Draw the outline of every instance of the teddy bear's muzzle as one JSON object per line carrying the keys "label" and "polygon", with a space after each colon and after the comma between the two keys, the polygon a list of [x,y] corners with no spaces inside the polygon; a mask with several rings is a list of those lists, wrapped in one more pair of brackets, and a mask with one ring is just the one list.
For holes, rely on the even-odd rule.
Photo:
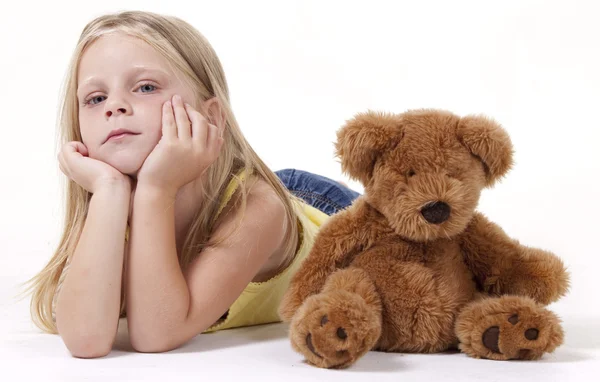
{"label": "teddy bear's muzzle", "polygon": [[440,224],[444,222],[449,218],[451,210],[449,204],[442,202],[439,201],[428,204],[421,209],[421,213],[427,222],[434,224]]}

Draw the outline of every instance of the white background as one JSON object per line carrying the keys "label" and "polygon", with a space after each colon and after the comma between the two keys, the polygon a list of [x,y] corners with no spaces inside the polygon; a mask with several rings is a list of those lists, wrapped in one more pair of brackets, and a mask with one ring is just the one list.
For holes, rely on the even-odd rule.
{"label": "white background", "polygon": [[[600,346],[600,309],[598,280],[600,220],[600,124],[597,111],[600,104],[600,5],[593,1],[282,1],[108,1],[38,2],[17,1],[0,5],[1,76],[0,203],[0,309],[0,364],[13,378],[29,376],[59,380],[93,378],[104,380],[165,378],[182,369],[181,378],[261,376],[265,379],[369,378],[368,370],[382,379],[454,379],[458,370],[466,376],[505,379],[528,377],[567,380],[591,380],[597,377]],[[71,359],[58,336],[41,335],[28,320],[27,301],[16,302],[11,297],[18,292],[15,285],[34,275],[48,260],[58,242],[62,224],[60,173],[56,159],[55,134],[59,92],[70,56],[84,25],[99,14],[137,8],[182,17],[207,37],[219,55],[228,78],[233,109],[248,140],[273,170],[294,167],[347,181],[332,153],[336,130],[356,113],[370,109],[396,112],[425,107],[445,108],[458,114],[483,113],[496,119],[508,130],[516,150],[514,170],[494,189],[485,191],[478,208],[522,243],[555,251],[571,269],[572,287],[569,296],[551,306],[563,319],[568,335],[564,346],[538,363],[502,363],[469,359],[463,355],[403,355],[371,353],[348,372],[325,372],[306,366],[290,348],[283,325],[238,330],[197,337],[183,351],[157,356],[115,351],[106,359],[90,361]],[[361,185],[350,181],[353,188],[362,191]]]}

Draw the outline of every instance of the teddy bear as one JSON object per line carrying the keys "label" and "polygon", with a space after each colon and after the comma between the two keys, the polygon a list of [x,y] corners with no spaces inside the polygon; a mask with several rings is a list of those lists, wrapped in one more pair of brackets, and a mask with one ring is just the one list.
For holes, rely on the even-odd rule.
{"label": "teddy bear", "polygon": [[513,166],[513,146],[506,130],[491,117],[473,114],[461,117],[449,111],[436,109],[417,109],[399,113],[369,111],[357,114],[338,130],[335,150],[344,174],[364,185],[364,192],[352,205],[330,217],[317,233],[312,249],[292,279],[279,308],[280,319],[289,323],[289,336],[293,349],[302,354],[309,363],[322,368],[346,368],[370,350],[411,353],[432,353],[456,348],[471,357],[498,360],[534,360],[562,345],[564,334],[559,317],[545,307],[566,294],[569,288],[569,274],[560,258],[546,250],[525,246],[507,235],[502,228],[476,210],[482,189],[494,186]]}

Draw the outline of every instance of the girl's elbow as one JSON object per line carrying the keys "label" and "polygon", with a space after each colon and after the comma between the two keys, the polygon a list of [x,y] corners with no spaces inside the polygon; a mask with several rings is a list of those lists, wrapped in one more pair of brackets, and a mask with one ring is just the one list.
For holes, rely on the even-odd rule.
{"label": "girl's elbow", "polygon": [[138,352],[143,353],[161,353],[170,351],[176,349],[181,345],[173,343],[173,340],[167,336],[145,335],[133,335],[130,331],[130,342],[133,349]]}
{"label": "girl's elbow", "polygon": [[164,325],[159,326],[153,325],[149,325],[134,321],[132,317],[128,316],[128,333],[131,346],[135,351],[143,353],[162,353],[177,349],[193,337],[192,333],[184,323]]}
{"label": "girl's elbow", "polygon": [[67,348],[73,357],[78,358],[98,358],[103,357],[109,354],[113,346],[112,340],[109,341],[105,338],[92,335],[85,335],[83,336],[79,336],[73,340],[63,340]]}
{"label": "girl's elbow", "polygon": [[131,341],[132,348],[136,351],[142,353],[161,353],[170,351],[180,347],[175,345],[170,344],[165,341]]}

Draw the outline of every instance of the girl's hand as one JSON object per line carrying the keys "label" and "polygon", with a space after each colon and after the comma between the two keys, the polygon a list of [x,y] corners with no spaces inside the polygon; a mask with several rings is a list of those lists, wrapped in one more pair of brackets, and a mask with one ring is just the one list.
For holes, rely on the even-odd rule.
{"label": "girl's hand", "polygon": [[88,149],[82,142],[76,141],[71,141],[64,145],[58,155],[59,165],[62,172],[69,178],[91,193],[96,193],[101,187],[110,187],[114,185],[123,185],[131,188],[131,179],[113,167],[106,163],[89,157]]}
{"label": "girl's hand", "polygon": [[162,138],[146,159],[138,174],[138,187],[150,187],[166,192],[174,197],[181,187],[200,176],[218,157],[223,141],[222,135],[217,126],[209,124],[206,118],[188,104],[184,105],[179,95],[174,95],[172,104],[169,100],[163,106],[162,129]]}

